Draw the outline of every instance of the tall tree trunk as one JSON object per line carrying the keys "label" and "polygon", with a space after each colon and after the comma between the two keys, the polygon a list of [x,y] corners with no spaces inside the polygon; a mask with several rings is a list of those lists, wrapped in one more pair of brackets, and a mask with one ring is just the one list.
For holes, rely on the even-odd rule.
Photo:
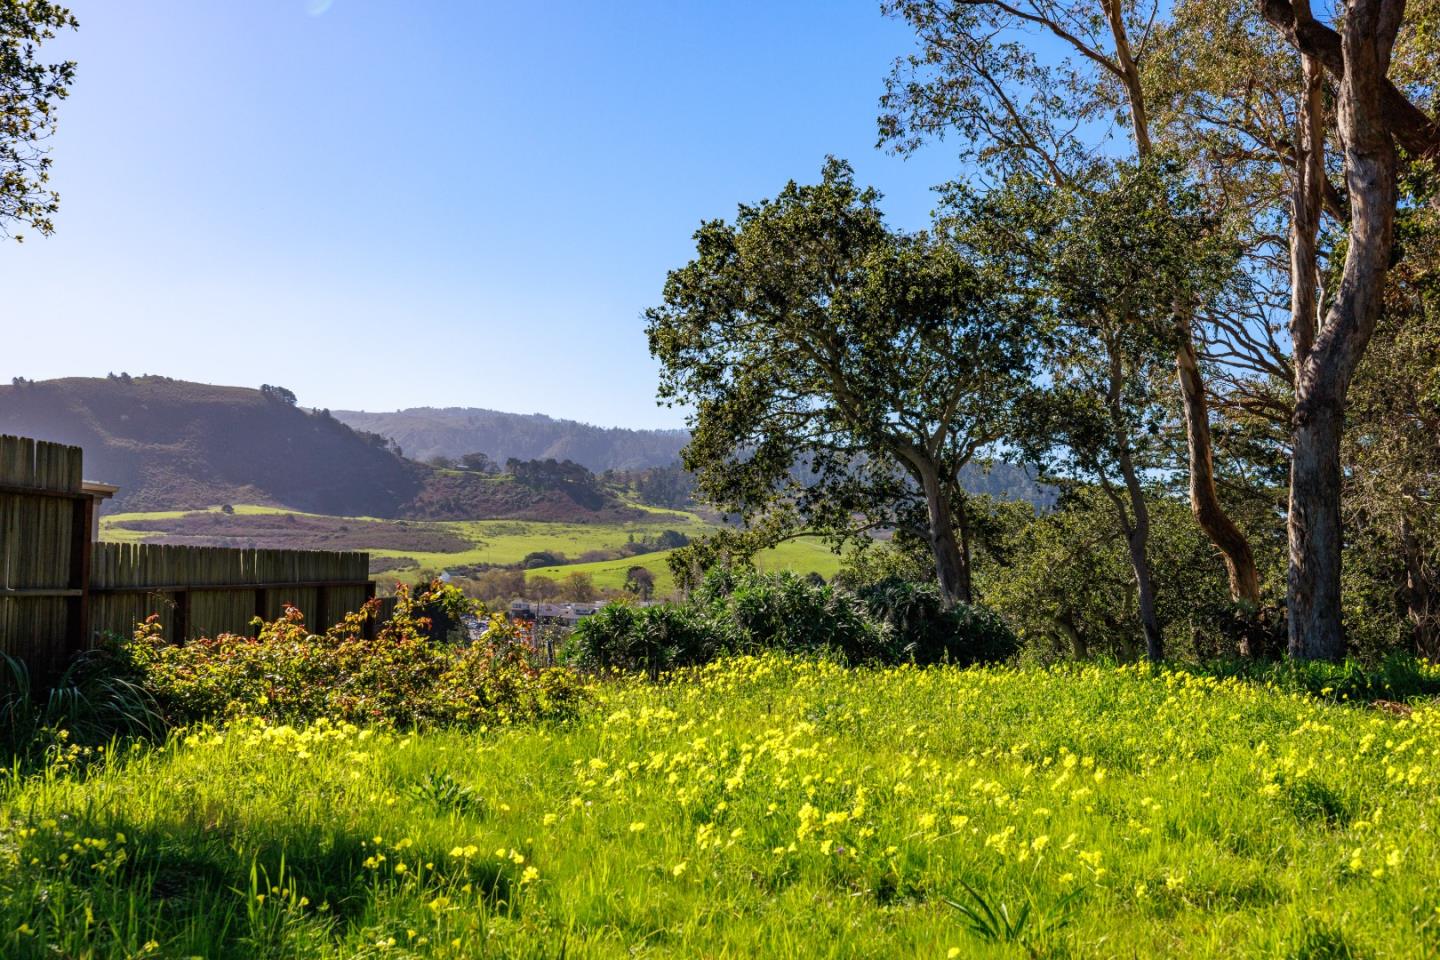
{"label": "tall tree trunk", "polygon": [[1318,270],[1317,239],[1321,210],[1324,177],[1323,100],[1323,67],[1313,58],[1302,54],[1302,62],[1305,90],[1301,100],[1296,135],[1296,179],[1292,195],[1292,216],[1290,228],[1291,305],[1289,325],[1292,342],[1294,381],[1298,383],[1301,372],[1311,353],[1316,333]]}
{"label": "tall tree trunk", "polygon": [[[1260,590],[1258,570],[1248,539],[1226,512],[1220,502],[1215,480],[1207,398],[1194,344],[1190,336],[1189,321],[1179,316],[1180,345],[1177,350],[1176,365],[1183,416],[1186,428],[1189,472],[1189,494],[1192,513],[1202,530],[1224,556],[1231,599],[1245,605],[1251,613],[1259,606]],[[1242,650],[1245,655],[1252,655],[1254,651]]]}
{"label": "tall tree trunk", "polygon": [[1148,555],[1148,542],[1150,531],[1148,507],[1135,464],[1122,400],[1126,377],[1125,363],[1115,342],[1107,342],[1109,380],[1106,401],[1112,432],[1113,452],[1124,482],[1128,506],[1101,469],[1100,474],[1102,488],[1115,507],[1121,529],[1125,536],[1136,583],[1140,618],[1145,639],[1147,656],[1152,662],[1159,662],[1164,656],[1163,641],[1155,598],[1154,581]]}
{"label": "tall tree trunk", "polygon": [[[1193,317],[1190,305],[1178,299],[1175,306],[1176,371],[1187,442],[1190,507],[1199,526],[1224,557],[1232,599],[1255,611],[1259,602],[1259,575],[1248,539],[1222,507],[1214,478],[1213,447],[1206,393],[1191,326]],[[1130,49],[1121,0],[1101,0],[1114,39],[1117,66],[1125,84],[1138,157],[1145,159],[1153,153],[1141,74]]]}
{"label": "tall tree trunk", "polygon": [[1290,621],[1289,651],[1293,657],[1339,660],[1345,653],[1340,614],[1340,589],[1342,539],[1340,489],[1340,423],[1331,403],[1318,403],[1308,406],[1303,418],[1298,412],[1292,438],[1291,488],[1288,520],[1289,562],[1287,601]]}
{"label": "tall tree trunk", "polygon": [[1153,578],[1147,554],[1147,535],[1140,533],[1138,528],[1126,538],[1136,579],[1139,610],[1145,639],[1147,659],[1156,664],[1164,659],[1164,645],[1156,605]]}
{"label": "tall tree trunk", "polygon": [[1060,615],[1054,618],[1054,623],[1061,634],[1070,644],[1073,659],[1079,660],[1088,658],[1089,654],[1088,644],[1075,626],[1072,611],[1066,608]]}
{"label": "tall tree trunk", "polygon": [[917,468],[926,502],[929,525],[929,537],[943,601],[947,607],[960,603],[969,603],[971,599],[968,555],[961,547],[945,486],[931,463]]}
{"label": "tall tree trunk", "polygon": [[959,485],[958,479],[954,482],[959,490],[958,503],[954,511],[955,526],[959,537],[959,548],[962,561],[962,592],[966,603],[974,601],[972,556],[968,510],[968,499]]}
{"label": "tall tree trunk", "polygon": [[1125,510],[1121,510],[1127,545],[1136,582],[1140,618],[1145,639],[1147,658],[1153,662],[1160,662],[1164,656],[1163,638],[1156,603],[1153,573],[1148,556],[1148,543],[1150,531],[1150,521],[1143,491],[1127,451],[1121,458],[1121,466],[1129,500],[1129,521],[1124,520]]}
{"label": "tall tree trunk", "polygon": [[[1340,438],[1349,384],[1381,314],[1386,274],[1392,247],[1396,200],[1395,151],[1382,106],[1391,49],[1404,14],[1401,0],[1351,0],[1340,23],[1344,69],[1337,105],[1351,208],[1349,242],[1343,272],[1335,297],[1298,372],[1292,439],[1288,594],[1290,655],[1306,659],[1340,659],[1344,654],[1341,609]],[[1296,21],[1310,19],[1307,3],[1295,4]],[[1301,279],[1313,262],[1291,265]]]}

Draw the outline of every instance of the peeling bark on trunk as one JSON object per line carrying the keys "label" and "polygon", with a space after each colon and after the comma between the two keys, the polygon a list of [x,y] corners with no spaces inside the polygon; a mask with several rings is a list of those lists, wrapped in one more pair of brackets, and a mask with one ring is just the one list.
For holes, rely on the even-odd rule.
{"label": "peeling bark on trunk", "polygon": [[[1341,27],[1344,73],[1336,105],[1352,212],[1346,261],[1336,295],[1306,357],[1297,364],[1296,405],[1292,434],[1288,596],[1290,655],[1305,659],[1338,659],[1344,656],[1340,581],[1342,538],[1340,507],[1341,485],[1340,441],[1348,386],[1381,314],[1397,198],[1395,152],[1383,105],[1389,57],[1405,9],[1401,0],[1350,0]],[[1313,271],[1313,261],[1292,264],[1293,280],[1302,284]],[[1307,4],[1296,4],[1296,24],[1311,23]]]}

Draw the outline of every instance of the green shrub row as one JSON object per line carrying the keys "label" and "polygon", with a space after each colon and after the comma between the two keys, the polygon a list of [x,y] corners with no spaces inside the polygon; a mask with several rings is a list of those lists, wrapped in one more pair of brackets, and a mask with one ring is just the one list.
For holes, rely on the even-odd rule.
{"label": "green shrub row", "polygon": [[588,668],[646,671],[653,676],[672,668],[706,663],[722,654],[776,649],[796,653],[827,652],[853,664],[952,663],[963,665],[1004,660],[1016,653],[1017,639],[996,614],[981,607],[962,605],[946,610],[934,586],[889,579],[853,592],[789,573],[768,574],[721,570],[713,571],[687,602],[645,608],[615,602],[580,623],[571,639],[569,655],[573,662]]}

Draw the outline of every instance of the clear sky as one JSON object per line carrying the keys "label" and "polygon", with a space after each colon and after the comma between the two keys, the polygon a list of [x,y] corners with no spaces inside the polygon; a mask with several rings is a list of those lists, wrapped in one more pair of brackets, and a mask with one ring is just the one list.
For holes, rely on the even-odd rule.
{"label": "clear sky", "polygon": [[861,180],[881,188],[892,223],[918,228],[934,204],[930,188],[955,173],[953,152],[940,145],[906,161],[875,150],[875,114],[888,64],[912,43],[905,26],[880,16],[877,0],[601,0],[545,3],[451,0],[71,0],[82,29],[50,50],[79,61],[77,81],[53,143],[53,180],[63,197],[55,236],[0,246],[5,318],[0,378],[153,373],[214,383],[289,386],[306,406],[379,410],[431,404],[539,412],[610,426],[680,426],[683,414],[655,406],[656,372],[645,345],[641,312],[658,300],[665,272],[689,259],[696,224],[776,192],[788,178],[815,180],[827,152],[851,159]]}

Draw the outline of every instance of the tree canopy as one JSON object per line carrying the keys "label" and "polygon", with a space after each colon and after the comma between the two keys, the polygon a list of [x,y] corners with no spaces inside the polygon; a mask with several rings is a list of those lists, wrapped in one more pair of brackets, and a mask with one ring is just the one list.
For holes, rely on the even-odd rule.
{"label": "tree canopy", "polygon": [[44,62],[39,49],[63,30],[77,28],[77,20],[65,7],[47,0],[0,0],[0,235],[22,240],[26,228],[44,235],[53,232],[53,216],[59,208],[59,194],[48,186],[51,163],[47,143],[56,130],[58,106],[68,95],[74,79],[76,65],[73,61]]}
{"label": "tree canopy", "polygon": [[694,406],[693,437],[683,456],[707,498],[772,534],[802,527],[842,541],[876,529],[909,528],[930,542],[941,587],[949,602],[971,598],[960,470],[1005,435],[1016,401],[1031,385],[1027,339],[1035,317],[1024,290],[1008,282],[1007,265],[967,239],[985,225],[957,217],[944,234],[895,232],[884,224],[877,191],[857,186],[849,164],[831,159],[817,185],[790,183],[773,199],[741,207],[734,222],[708,221],[695,234],[697,258],[668,276],[662,305],[647,311],[650,350],[662,362],[662,398]]}

